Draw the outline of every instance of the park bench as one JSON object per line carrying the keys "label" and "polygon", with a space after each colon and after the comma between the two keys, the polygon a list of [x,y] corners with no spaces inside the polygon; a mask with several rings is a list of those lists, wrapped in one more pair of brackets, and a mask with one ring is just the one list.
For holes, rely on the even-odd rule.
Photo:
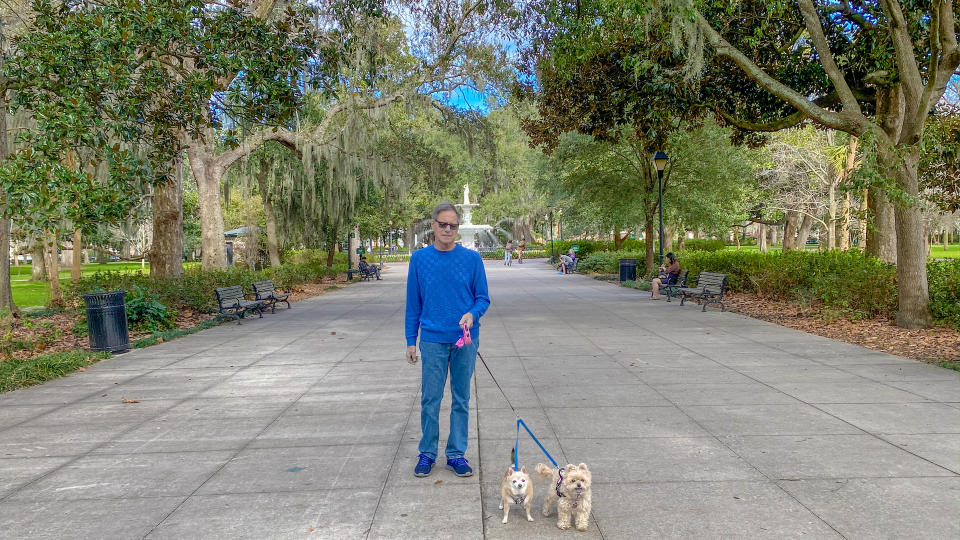
{"label": "park bench", "polygon": [[291,307],[288,299],[292,293],[288,290],[278,290],[272,280],[265,280],[253,283],[253,289],[257,300],[264,300],[264,307],[269,307],[274,314],[277,302],[283,302],[287,304],[288,309]]}
{"label": "park bench", "polygon": [[366,270],[362,268],[351,268],[347,270],[347,279],[351,281],[356,273],[362,281],[365,281],[375,277],[379,279],[377,266],[368,264]]}
{"label": "park bench", "polygon": [[701,272],[698,277],[696,287],[686,287],[679,289],[682,306],[687,298],[695,298],[699,304],[703,302],[703,311],[705,312],[708,304],[713,303],[719,303],[721,306],[721,311],[725,311],[725,306],[722,300],[726,287],[727,275],[725,274],[706,272]]}
{"label": "park bench", "polygon": [[666,301],[671,302],[671,296],[679,295],[680,290],[687,287],[686,283],[689,271],[688,269],[681,269],[677,277],[676,281],[670,284],[663,285],[662,290],[666,296]]}
{"label": "park bench", "polygon": [[256,310],[262,319],[264,302],[263,300],[247,300],[244,294],[242,286],[236,284],[235,286],[219,287],[215,291],[219,307],[219,313],[236,319],[239,325],[239,319],[244,317],[246,312]]}

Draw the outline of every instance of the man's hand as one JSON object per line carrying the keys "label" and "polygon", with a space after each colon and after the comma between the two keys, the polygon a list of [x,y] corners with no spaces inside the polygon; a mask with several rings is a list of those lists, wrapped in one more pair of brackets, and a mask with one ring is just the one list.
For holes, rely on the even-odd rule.
{"label": "man's hand", "polygon": [[411,365],[415,365],[417,362],[417,353],[416,346],[412,345],[407,347],[406,352],[406,356],[407,360]]}
{"label": "man's hand", "polygon": [[459,323],[460,328],[466,330],[472,328],[473,324],[473,317],[472,313],[468,313],[464,314],[461,319]]}

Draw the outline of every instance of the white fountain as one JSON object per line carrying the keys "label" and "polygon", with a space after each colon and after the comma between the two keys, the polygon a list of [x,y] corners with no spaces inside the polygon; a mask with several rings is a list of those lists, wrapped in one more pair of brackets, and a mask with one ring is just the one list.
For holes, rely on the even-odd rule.
{"label": "white fountain", "polygon": [[460,242],[462,246],[472,250],[479,251],[478,241],[481,236],[487,239],[491,239],[491,242],[495,241],[495,236],[492,232],[492,227],[488,225],[478,225],[472,224],[471,212],[473,208],[479,206],[478,204],[471,204],[469,198],[469,184],[464,184],[464,200],[463,204],[456,205],[461,211],[462,217],[459,229],[460,235]]}

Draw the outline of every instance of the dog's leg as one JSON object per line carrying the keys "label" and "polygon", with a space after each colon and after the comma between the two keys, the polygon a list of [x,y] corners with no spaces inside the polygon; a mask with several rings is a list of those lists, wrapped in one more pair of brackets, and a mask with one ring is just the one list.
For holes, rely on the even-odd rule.
{"label": "dog's leg", "polygon": [[589,515],[587,511],[582,511],[577,513],[575,517],[575,521],[576,529],[582,532],[587,530],[589,523]]}
{"label": "dog's leg", "polygon": [[562,509],[559,504],[557,509],[558,515],[557,527],[562,530],[567,530],[570,526],[571,516],[568,510]]}
{"label": "dog's leg", "polygon": [[504,511],[504,515],[502,521],[503,525],[504,524],[508,523],[508,516],[510,509],[510,505],[509,503],[505,503],[505,501],[501,500],[501,507]]}
{"label": "dog's leg", "polygon": [[531,517],[530,511],[532,504],[532,496],[529,496],[525,502],[524,506],[526,513],[526,518],[528,522],[532,522],[533,520],[532,515]]}
{"label": "dog's leg", "polygon": [[546,517],[550,516],[551,510],[552,501],[553,497],[549,493],[544,499],[542,514]]}

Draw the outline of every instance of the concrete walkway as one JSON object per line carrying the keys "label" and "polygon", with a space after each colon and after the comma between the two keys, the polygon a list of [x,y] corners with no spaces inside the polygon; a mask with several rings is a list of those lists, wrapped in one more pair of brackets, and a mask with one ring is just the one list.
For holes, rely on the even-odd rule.
{"label": "concrete walkway", "polygon": [[[532,261],[507,268],[491,262],[487,268],[494,305],[482,321],[481,352],[521,415],[559,462],[587,462],[594,474],[594,518],[587,533],[557,530],[553,519],[537,514],[529,524],[515,508],[507,525],[501,525],[496,486],[507,467],[515,433],[515,418],[485,369],[477,364],[469,458],[478,474],[462,480],[440,467],[426,480],[412,477],[419,435],[418,370],[402,360],[405,265],[393,265],[381,281],[360,283],[241,325],[229,324],[168,343],[115,357],[74,376],[0,396],[0,538],[153,538],[698,538],[897,538],[956,539],[960,534],[960,381],[958,373],[726,313],[646,299],[648,295],[579,276],[559,276],[543,263]],[[528,468],[545,458],[528,438],[521,438],[520,459]],[[534,505],[541,502],[546,483],[539,481]]]}

